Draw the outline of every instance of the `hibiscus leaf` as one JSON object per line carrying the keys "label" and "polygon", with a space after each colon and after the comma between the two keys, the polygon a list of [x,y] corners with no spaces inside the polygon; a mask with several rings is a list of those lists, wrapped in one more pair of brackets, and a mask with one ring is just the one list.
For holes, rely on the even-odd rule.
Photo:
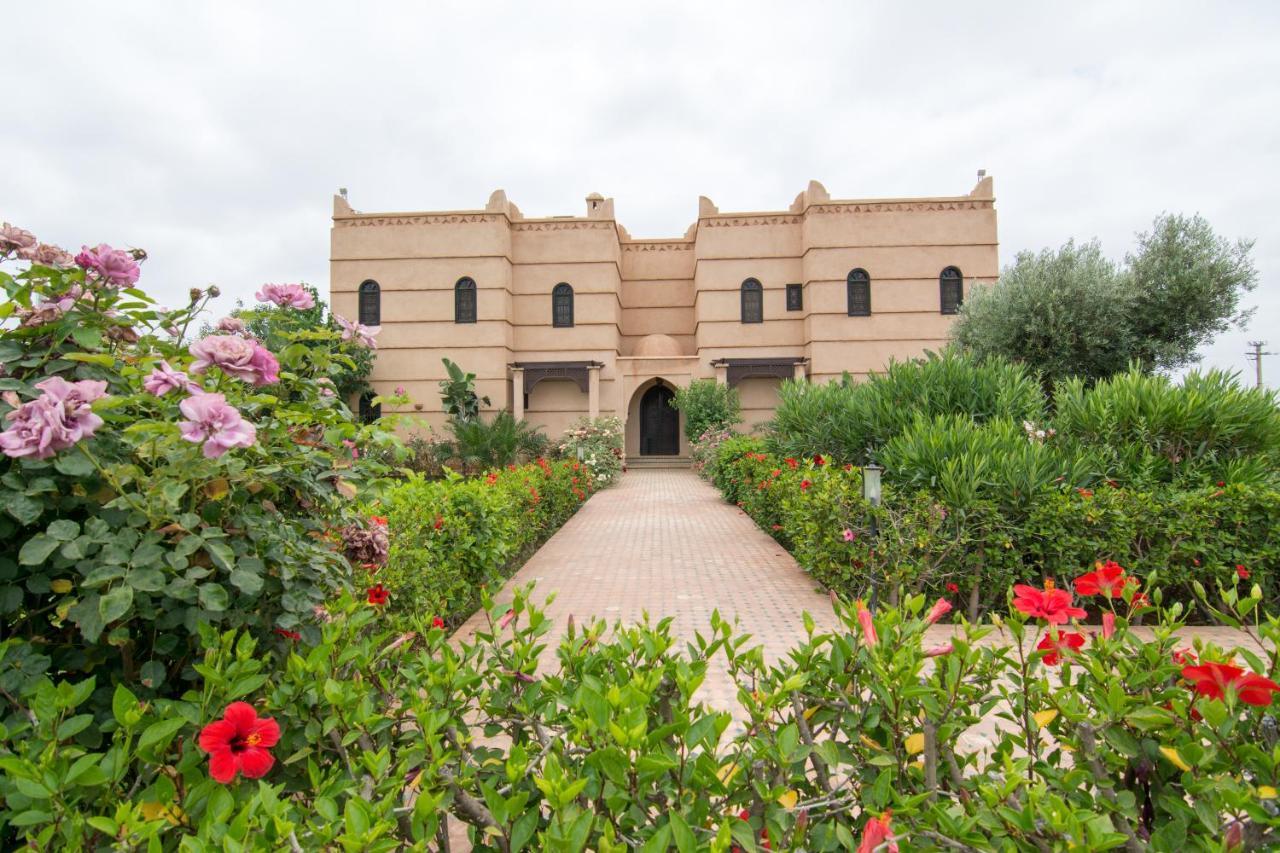
{"label": "hibiscus leaf", "polygon": [[172,739],[175,734],[187,724],[185,719],[178,717],[158,721],[148,726],[139,739],[138,748],[139,752],[152,748],[159,754]]}

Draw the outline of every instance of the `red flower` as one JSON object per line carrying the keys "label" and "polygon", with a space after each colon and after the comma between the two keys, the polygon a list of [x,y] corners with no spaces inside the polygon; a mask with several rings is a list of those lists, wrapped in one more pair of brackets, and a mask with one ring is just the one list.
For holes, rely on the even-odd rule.
{"label": "red flower", "polygon": [[1078,650],[1085,645],[1085,636],[1080,633],[1065,633],[1059,630],[1051,633],[1047,632],[1037,646],[1037,650],[1048,651],[1042,661],[1049,666],[1054,666],[1058,664],[1062,652]]}
{"label": "red flower", "polygon": [[262,778],[272,767],[275,760],[269,751],[280,740],[280,726],[271,718],[259,718],[253,706],[244,702],[233,702],[225,709],[223,718],[204,726],[198,737],[199,748],[210,755],[210,775],[217,781],[224,784],[230,783],[239,772],[249,779]]}
{"label": "red flower", "polygon": [[1074,586],[1077,593],[1083,595],[1100,595],[1110,598],[1122,597],[1123,589],[1129,585],[1136,585],[1138,580],[1125,574],[1123,567],[1113,561],[1095,563],[1096,570],[1085,574],[1074,580]]}
{"label": "red flower", "polygon": [[1244,579],[1248,579],[1251,573],[1243,564],[1236,564],[1235,571],[1239,578]]}
{"label": "red flower", "polygon": [[1078,494],[1083,498],[1090,498],[1094,495],[1093,491],[1085,488],[1077,488]]}
{"label": "red flower", "polygon": [[300,640],[302,636],[298,632],[278,627],[274,628],[274,633],[284,638],[294,641]]}
{"label": "red flower", "polygon": [[783,525],[779,524],[772,524],[772,529],[776,531],[778,530],[782,530],[783,529]]}
{"label": "red flower", "polygon": [[933,606],[926,617],[927,624],[932,625],[952,610],[952,605],[945,599],[939,599]]}
{"label": "red flower", "polygon": [[1064,623],[1073,618],[1083,618],[1087,613],[1081,608],[1072,606],[1072,596],[1067,590],[1057,590],[1052,580],[1045,580],[1043,590],[1027,585],[1020,584],[1014,586],[1015,597],[1013,603],[1014,607],[1026,615],[1045,619],[1050,625]]}
{"label": "red flower", "polygon": [[499,476],[497,472],[492,472],[486,476],[486,484],[491,486],[496,484]]}
{"label": "red flower", "polygon": [[817,466],[821,467],[825,464],[825,460],[821,454],[813,456],[813,463]]}
{"label": "red flower", "polygon": [[784,460],[788,466],[793,469],[797,469],[798,463],[796,459],[792,457],[789,457]]}
{"label": "red flower", "polygon": [[780,469],[775,468],[771,472],[771,477],[775,478],[779,477],[781,473]]}
{"label": "red flower", "polygon": [[1192,648],[1188,647],[1180,650],[1175,650],[1172,654],[1173,661],[1180,665],[1187,666],[1195,663],[1197,658]]}
{"label": "red flower", "polygon": [[1103,637],[1108,638],[1113,637],[1115,630],[1115,614],[1109,611],[1102,612],[1102,623]]}
{"label": "red flower", "polygon": [[1216,486],[1220,488],[1224,487],[1225,485],[1225,481],[1217,481]]}
{"label": "red flower", "polygon": [[374,515],[369,518],[375,524],[381,526],[387,526],[388,522],[388,517]]}
{"label": "red flower", "polygon": [[807,479],[802,481],[799,488],[803,491],[807,491],[812,485],[810,481]]}
{"label": "red flower", "polygon": [[856,616],[866,644],[869,646],[875,646],[878,641],[871,612],[865,607],[861,601],[856,602]]}
{"label": "red flower", "polygon": [[442,618],[438,616],[432,618],[431,628],[444,628],[445,624]]}
{"label": "red flower", "polygon": [[1273,692],[1280,691],[1280,685],[1265,677],[1229,664],[1206,662],[1197,665],[1187,666],[1182,669],[1182,676],[1191,681],[1197,694],[1216,699],[1222,699],[1229,692],[1247,704],[1257,706],[1270,706]]}
{"label": "red flower", "polygon": [[959,592],[959,588],[957,584],[953,582],[946,583],[946,589],[948,593],[954,594]]}
{"label": "red flower", "polygon": [[893,839],[890,823],[891,811],[886,810],[878,817],[869,818],[864,828],[858,848],[856,853],[898,853],[899,847]]}
{"label": "red flower", "polygon": [[389,598],[389,591],[383,585],[379,583],[367,589],[367,600],[370,605],[380,606],[386,604]]}
{"label": "red flower", "polygon": [[437,515],[434,521],[433,526],[434,530],[439,530],[443,527],[444,523],[444,519],[441,515]]}

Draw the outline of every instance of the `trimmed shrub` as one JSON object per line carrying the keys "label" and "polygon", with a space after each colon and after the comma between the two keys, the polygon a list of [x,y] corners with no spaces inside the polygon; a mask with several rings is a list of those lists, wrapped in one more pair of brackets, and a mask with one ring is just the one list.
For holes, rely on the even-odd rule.
{"label": "trimmed shrub", "polygon": [[738,391],[713,379],[699,379],[691,382],[688,387],[676,387],[670,405],[684,415],[684,428],[687,439],[692,443],[708,432],[730,429],[740,422],[740,403]]}

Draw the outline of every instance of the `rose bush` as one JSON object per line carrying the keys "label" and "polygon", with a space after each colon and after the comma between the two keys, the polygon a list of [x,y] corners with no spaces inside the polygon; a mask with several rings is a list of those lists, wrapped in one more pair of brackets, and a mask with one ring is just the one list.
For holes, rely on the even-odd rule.
{"label": "rose bush", "polygon": [[566,430],[557,447],[557,454],[563,458],[580,461],[591,469],[595,487],[601,488],[614,482],[622,470],[623,440],[623,428],[621,420],[614,416],[594,419],[583,418]]}

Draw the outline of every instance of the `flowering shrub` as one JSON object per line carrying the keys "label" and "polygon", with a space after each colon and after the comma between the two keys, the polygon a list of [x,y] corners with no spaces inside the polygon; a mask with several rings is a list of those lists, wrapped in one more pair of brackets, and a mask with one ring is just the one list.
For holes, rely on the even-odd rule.
{"label": "flowering shrub", "polygon": [[622,471],[623,437],[622,421],[614,417],[591,419],[587,418],[581,419],[566,431],[558,447],[558,453],[563,458],[579,460],[588,467],[597,488],[606,486],[613,482]]}
{"label": "flowering shrub", "polygon": [[399,617],[428,612],[458,623],[475,609],[481,586],[501,580],[570,517],[592,492],[592,477],[587,467],[569,459],[552,463],[540,458],[535,463],[490,471],[487,475],[468,479],[448,471],[442,479],[432,480],[416,474],[388,490],[374,508],[387,514],[391,538],[386,570],[377,575],[390,592],[389,611]]}
{"label": "flowering shrub", "polygon": [[[123,684],[142,697],[176,696],[198,680],[199,625],[210,624],[245,629],[265,639],[277,629],[315,638],[314,610],[350,581],[350,566],[325,535],[350,516],[350,499],[382,472],[350,457],[346,446],[390,446],[394,438],[353,423],[347,408],[325,388],[345,346],[333,332],[327,349],[285,344],[276,352],[245,332],[214,332],[190,341],[185,332],[217,291],[193,289],[188,306],[174,310],[159,308],[136,285],[145,255],[100,245],[76,256],[34,244],[10,226],[0,232],[0,260],[36,259],[14,272],[0,270],[0,316],[11,320],[0,332],[0,604],[8,645],[0,686],[10,702],[30,701],[43,674],[94,672],[99,687],[76,703],[91,723],[110,715],[112,684]],[[99,737],[95,724],[80,739]]]}
{"label": "flowering shrub", "polygon": [[[1034,492],[1033,498],[997,501],[983,493],[956,499],[965,486],[943,476],[935,489],[903,489],[884,484],[882,506],[873,509],[863,498],[860,468],[768,454],[759,439],[738,436],[720,443],[712,479],[721,492],[793,553],[799,563],[826,587],[848,595],[868,595],[874,583],[892,601],[900,592],[945,594],[966,598],[969,615],[1003,603],[1000,590],[1020,578],[1066,575],[1092,563],[1099,554],[1127,566],[1138,578],[1158,578],[1167,595],[1190,603],[1195,583],[1232,583],[1241,565],[1270,601],[1276,596],[1275,566],[1280,565],[1280,540],[1274,535],[1280,512],[1280,491],[1240,483],[1181,488],[1171,486],[1127,489],[1104,483],[1096,491],[1063,484]],[[947,593],[947,584],[956,584],[956,593]]]}
{"label": "flowering shrub", "polygon": [[715,473],[715,465],[719,457],[719,448],[722,443],[736,435],[732,430],[726,428],[707,430],[691,442],[691,448],[690,452],[693,470],[708,479],[714,479]]}
{"label": "flowering shrub", "polygon": [[[203,628],[202,684],[177,697],[145,701],[117,685],[99,742],[86,742],[86,705],[97,681],[39,677],[37,692],[0,728],[0,825],[10,846],[317,849],[439,848],[459,821],[478,850],[691,849],[860,850],[1270,848],[1280,833],[1280,761],[1274,748],[1280,619],[1258,613],[1260,596],[1229,587],[1199,604],[1220,618],[1250,626],[1245,649],[1179,640],[1181,607],[1163,609],[1159,592],[1121,581],[1122,596],[1091,597],[1110,617],[1098,634],[1036,614],[1046,602],[1029,594],[1009,595],[1009,616],[988,624],[957,623],[942,637],[926,634],[951,616],[947,605],[913,594],[896,609],[835,602],[834,629],[820,632],[810,619],[806,640],[771,662],[716,615],[703,635],[678,645],[667,621],[613,629],[600,622],[562,625],[555,663],[543,668],[538,655],[554,625],[521,589],[510,603],[485,602],[487,628],[455,645],[423,613],[412,631],[389,632],[380,609],[348,600],[333,602],[313,644]],[[724,655],[738,689],[732,715],[695,698],[712,656]],[[1053,597],[1055,614],[1081,602],[1064,587]],[[1147,636],[1128,627],[1139,609],[1156,625]]]}

